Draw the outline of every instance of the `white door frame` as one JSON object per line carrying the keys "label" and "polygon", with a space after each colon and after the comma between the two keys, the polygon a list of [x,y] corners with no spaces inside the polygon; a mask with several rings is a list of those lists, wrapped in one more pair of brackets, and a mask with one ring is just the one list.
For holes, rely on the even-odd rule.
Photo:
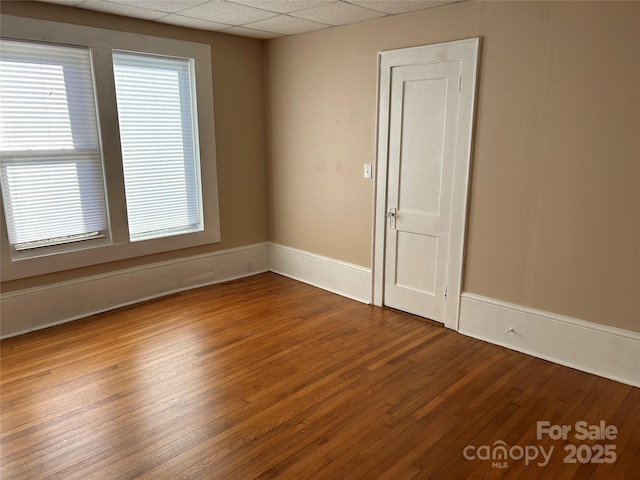
{"label": "white door frame", "polygon": [[460,91],[460,112],[453,181],[452,207],[448,269],[447,294],[445,303],[444,326],[458,331],[466,223],[467,204],[477,72],[479,37],[431,45],[378,52],[378,106],[376,164],[376,182],[374,219],[372,304],[383,306],[384,292],[384,275],[388,157],[388,147],[391,71],[394,66],[421,64],[460,60],[463,64]]}

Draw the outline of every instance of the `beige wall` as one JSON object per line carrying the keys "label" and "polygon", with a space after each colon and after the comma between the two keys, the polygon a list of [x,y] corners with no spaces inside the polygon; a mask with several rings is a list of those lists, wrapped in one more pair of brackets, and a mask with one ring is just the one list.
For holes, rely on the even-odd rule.
{"label": "beige wall", "polygon": [[[465,291],[611,326],[640,331],[640,39],[640,2],[468,2],[265,42],[250,40],[50,5],[2,2],[2,12],[212,44],[222,243],[1,284],[5,291],[166,259],[269,240],[370,268],[374,181],[362,179],[362,165],[374,161],[376,98],[376,52],[383,50],[477,36],[482,38],[464,286]],[[263,122],[265,98],[268,104],[266,136]]]}
{"label": "beige wall", "polygon": [[[220,216],[222,241],[216,244],[155,255],[3,283],[1,289],[7,291],[116,270],[127,267],[267,241],[268,235],[266,206],[264,100],[263,75],[263,46],[261,41],[223,34],[194,30],[54,5],[29,2],[3,2],[0,6],[2,13],[79,24],[203,43],[211,45],[216,138]],[[205,135],[212,132],[199,132]]]}
{"label": "beige wall", "polygon": [[478,36],[482,38],[464,286],[465,291],[611,326],[640,331],[640,8],[637,2],[469,2],[267,42],[268,161],[270,240],[281,244],[369,267],[371,263],[373,181],[362,179],[362,165],[374,160],[377,51]]}

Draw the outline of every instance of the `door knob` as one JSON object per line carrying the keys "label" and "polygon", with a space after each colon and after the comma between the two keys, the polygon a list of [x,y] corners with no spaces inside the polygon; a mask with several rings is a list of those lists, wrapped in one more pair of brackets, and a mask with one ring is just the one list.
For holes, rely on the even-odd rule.
{"label": "door knob", "polygon": [[391,229],[395,229],[396,227],[396,208],[389,208],[388,213],[387,211],[386,216],[389,220],[389,228]]}

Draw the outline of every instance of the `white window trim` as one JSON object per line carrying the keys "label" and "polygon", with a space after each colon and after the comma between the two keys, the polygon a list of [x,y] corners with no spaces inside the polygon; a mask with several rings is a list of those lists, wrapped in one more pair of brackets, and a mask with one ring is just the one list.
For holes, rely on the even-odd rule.
{"label": "white window trim", "polygon": [[[7,15],[2,15],[2,36],[7,38],[86,46],[90,47],[92,52],[99,125],[104,164],[111,243],[96,246],[91,242],[79,242],[73,245],[74,250],[42,256],[12,256],[7,234],[4,209],[0,201],[0,250],[3,281],[17,279],[146,255],[218,242],[220,238],[216,157],[214,126],[211,50],[210,45],[171,39]],[[111,50],[126,50],[152,54],[191,58],[195,59],[195,75],[201,175],[204,231],[135,242],[129,240],[115,93]]]}

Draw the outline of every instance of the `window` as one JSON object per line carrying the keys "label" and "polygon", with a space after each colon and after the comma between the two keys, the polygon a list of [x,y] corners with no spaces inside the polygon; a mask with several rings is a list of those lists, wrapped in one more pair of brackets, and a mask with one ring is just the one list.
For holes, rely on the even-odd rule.
{"label": "window", "polygon": [[89,50],[85,48],[64,47],[3,40],[0,61],[0,144],[2,189],[10,244],[17,251],[78,241],[106,236],[107,228],[103,175],[96,121],[92,75]]}
{"label": "window", "polygon": [[[2,197],[0,221],[2,280],[9,280],[220,241],[215,150],[210,45],[3,15],[3,36],[0,40],[0,181]],[[200,137],[199,128],[208,133]]]}
{"label": "window", "polygon": [[193,121],[193,100],[191,84],[192,60],[180,59],[121,52],[113,52],[113,60],[121,143],[130,237],[132,241],[201,230],[202,224],[199,188],[198,156]]}

